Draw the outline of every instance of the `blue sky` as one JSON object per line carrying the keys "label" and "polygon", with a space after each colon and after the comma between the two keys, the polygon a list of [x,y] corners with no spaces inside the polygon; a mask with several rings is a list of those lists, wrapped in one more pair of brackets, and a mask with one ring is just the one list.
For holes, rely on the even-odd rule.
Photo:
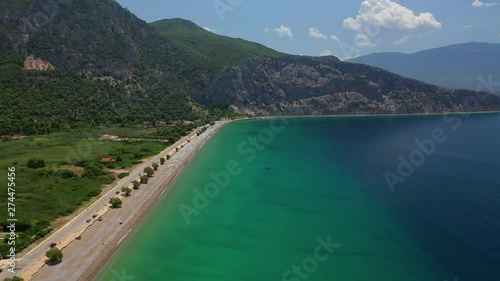
{"label": "blue sky", "polygon": [[215,33],[257,42],[282,52],[293,54],[313,55],[332,54],[343,59],[376,52],[398,52],[409,53],[447,45],[474,41],[481,42],[500,43],[500,0],[347,0],[277,0],[273,1],[255,0],[151,0],[147,1],[127,0],[116,0],[146,22],[150,22],[160,19],[181,17],[190,20],[203,27],[209,28]]}

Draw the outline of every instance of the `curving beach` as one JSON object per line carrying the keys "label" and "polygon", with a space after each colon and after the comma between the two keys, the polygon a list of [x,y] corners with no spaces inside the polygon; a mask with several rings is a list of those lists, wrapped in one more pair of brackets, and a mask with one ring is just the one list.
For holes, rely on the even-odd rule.
{"label": "curving beach", "polygon": [[[121,243],[141,220],[164,191],[168,188],[170,183],[205,142],[227,122],[225,121],[216,123],[199,136],[194,138],[187,136],[177,142],[143,164],[135,168],[130,175],[117,183],[110,191],[103,195],[94,203],[61,228],[51,235],[43,242],[18,260],[16,274],[27,280],[59,280],[64,281],[91,280],[95,276]],[[118,209],[110,209],[108,203],[109,197],[115,196],[115,193],[142,174],[144,167],[150,166],[179,146],[183,146],[164,165],[160,165],[154,176],[149,181],[147,185],[141,185],[140,190],[134,190],[131,196],[122,198],[124,204]],[[56,242],[63,251],[64,255],[62,263],[53,266],[45,264],[45,251],[49,249],[46,243]],[[91,218],[93,214],[104,217],[102,221],[95,219],[89,224],[85,222],[87,218]],[[80,240],[75,238],[81,236]]]}

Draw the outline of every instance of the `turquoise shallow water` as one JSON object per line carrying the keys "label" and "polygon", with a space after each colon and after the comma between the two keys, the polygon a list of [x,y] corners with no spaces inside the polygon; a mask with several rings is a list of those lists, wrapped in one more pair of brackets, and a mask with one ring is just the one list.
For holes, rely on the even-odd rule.
{"label": "turquoise shallow water", "polygon": [[[399,280],[498,280],[500,256],[500,196],[498,172],[500,168],[500,114],[444,119],[440,116],[304,118],[287,119],[288,124],[281,129],[282,121],[258,120],[233,123],[225,127],[207,143],[172,183],[168,191],[95,279],[99,281],[120,280],[340,280],[352,281]],[[447,138],[444,143],[436,144],[435,149],[412,174],[390,189],[384,175],[388,170],[398,175],[399,156],[407,157],[416,149],[415,140],[430,138],[435,129],[441,129]],[[214,179],[213,175],[227,170],[229,163],[232,172],[227,185]],[[194,190],[203,191],[205,186],[212,183],[208,198],[200,198]],[[265,143],[259,142],[256,148],[252,148],[251,139],[260,135]],[[332,247],[322,247],[329,240]]]}

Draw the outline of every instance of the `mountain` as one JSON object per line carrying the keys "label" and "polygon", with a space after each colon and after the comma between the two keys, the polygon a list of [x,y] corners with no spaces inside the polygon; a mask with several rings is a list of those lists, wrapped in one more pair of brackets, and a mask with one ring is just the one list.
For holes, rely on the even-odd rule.
{"label": "mountain", "polygon": [[208,120],[234,114],[233,110],[243,114],[257,115],[398,113],[499,110],[500,104],[495,96],[483,96],[476,108],[466,108],[464,97],[474,97],[475,93],[464,91],[448,91],[371,67],[355,64],[344,63],[334,57],[321,58],[286,55],[255,43],[213,34],[188,21],[180,19],[164,20],[149,24],[141,20],[112,0],[5,0],[0,5],[0,125],[0,135],[20,133],[25,134],[40,134],[106,124],[139,124],[146,120]]}
{"label": "mountain", "polygon": [[382,69],[360,64],[346,63],[332,57],[313,58],[290,56],[278,58],[261,58],[249,60],[242,64],[226,70],[209,89],[192,93],[193,98],[207,104],[231,104],[239,113],[259,116],[274,115],[309,115],[378,114],[437,113],[450,112],[491,111],[500,109],[500,98],[492,94],[462,90],[448,90],[394,74]]}
{"label": "mountain", "polygon": [[[172,42],[172,47],[173,56],[183,58],[183,62],[185,66],[182,70],[183,76],[189,77],[193,78],[195,72],[199,79],[197,79],[198,84],[202,81],[208,82],[217,77],[224,68],[237,65],[248,59],[259,57],[277,57],[285,55],[257,43],[247,41],[239,38],[237,39],[225,36],[218,35],[208,31],[187,20],[177,18],[157,21],[150,24],[153,27],[163,36]],[[201,86],[206,86],[206,84],[201,84]]]}
{"label": "mountain", "polygon": [[[432,84],[451,89],[464,89],[475,90],[482,84],[478,76],[482,76],[488,81],[491,74],[494,81],[500,81],[500,44],[494,44],[471,42],[473,43],[458,44],[419,52],[413,54],[391,53],[378,53],[360,57],[349,60],[349,62],[365,64],[382,68],[406,77],[417,79]],[[486,90],[484,86],[482,90]]]}
{"label": "mountain", "polygon": [[[163,21],[150,25],[141,20],[112,0],[56,0],[52,1],[34,0],[7,0],[0,4],[0,108],[0,135],[17,133],[37,134],[101,124],[137,124],[147,120],[199,119],[214,115],[211,108],[207,108],[189,98],[187,90],[194,87],[202,87],[211,81],[223,67],[240,63],[245,59],[263,55],[276,56],[277,52],[250,42],[213,35],[187,21],[177,20]],[[227,52],[220,53],[227,47],[236,55],[222,59]],[[189,44],[189,40],[208,43],[204,45]],[[196,38],[190,39],[189,33]]]}

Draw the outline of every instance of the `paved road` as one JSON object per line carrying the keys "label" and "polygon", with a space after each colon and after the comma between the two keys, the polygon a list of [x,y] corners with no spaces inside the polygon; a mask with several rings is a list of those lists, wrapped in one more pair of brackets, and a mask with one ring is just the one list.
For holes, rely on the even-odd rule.
{"label": "paved road", "polygon": [[[89,260],[93,255],[103,254],[98,249],[102,243],[103,237],[110,241],[113,233],[117,233],[116,228],[127,225],[133,218],[136,212],[140,211],[139,206],[151,200],[155,190],[161,188],[167,178],[175,176],[180,164],[193,149],[216,131],[217,126],[213,126],[204,133],[189,143],[172,157],[165,165],[160,165],[159,170],[146,186],[141,186],[140,190],[132,192],[132,196],[124,199],[124,207],[120,209],[118,216],[114,209],[108,211],[116,214],[104,215],[104,224],[93,219],[91,223],[85,222],[93,215],[108,209],[109,198],[113,196],[124,186],[128,186],[130,182],[140,177],[144,168],[150,166],[164,156],[172,149],[187,139],[185,137],[159,154],[137,168],[127,177],[119,181],[112,189],[63,227],[51,235],[44,244],[39,245],[16,262],[16,274],[20,276],[30,276],[34,266],[44,258],[46,252],[49,248],[49,244],[53,242],[66,244],[70,241],[74,241],[74,237],[88,227],[96,236],[86,241],[87,231],[81,238],[87,242],[87,254],[85,258]],[[57,266],[45,266],[42,270],[43,275],[49,275],[43,277],[39,274],[31,280],[77,280],[85,268],[82,264],[82,253],[68,257],[64,248],[65,257],[63,263]],[[0,280],[11,275],[4,270],[0,275]],[[76,243],[72,243],[67,247],[77,247]],[[101,229],[92,229],[99,224]],[[74,265],[79,269],[75,271]],[[123,225],[118,224],[123,220]]]}

